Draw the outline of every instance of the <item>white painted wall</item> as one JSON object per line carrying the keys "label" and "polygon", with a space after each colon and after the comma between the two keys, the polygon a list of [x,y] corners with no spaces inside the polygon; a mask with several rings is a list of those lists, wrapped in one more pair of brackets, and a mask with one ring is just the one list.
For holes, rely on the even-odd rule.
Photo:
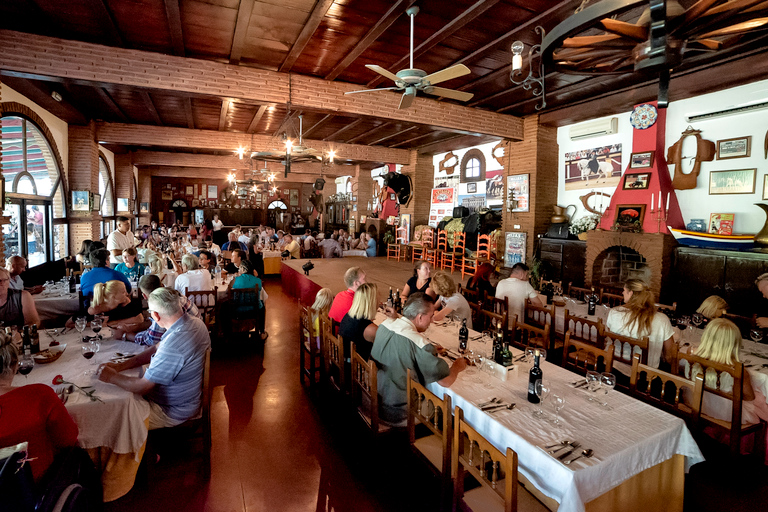
{"label": "white painted wall", "polygon": [[[685,223],[694,218],[702,218],[708,221],[711,213],[735,213],[734,233],[757,233],[766,221],[765,214],[753,204],[763,201],[763,185],[768,165],[764,152],[764,142],[768,125],[765,121],[768,110],[692,123],[693,128],[701,130],[702,137],[715,143],[719,140],[752,135],[751,157],[703,162],[696,189],[676,191]],[[667,113],[666,140],[666,150],[677,141],[689,124],[685,119],[687,115],[709,112],[734,106],[768,100],[768,80],[766,80],[718,92],[670,103]],[[632,128],[629,122],[630,111],[614,114],[619,120],[619,129],[617,134],[576,141],[570,141],[569,134],[570,125],[558,128],[559,160],[559,178],[558,203],[562,206],[577,205],[576,219],[586,214],[578,197],[589,191],[565,191],[564,183],[565,169],[564,153],[617,143],[622,143],[622,166],[626,170],[632,150]],[[756,168],[756,185],[754,194],[708,195],[708,189],[710,171],[743,169]],[[597,188],[593,190],[612,194],[614,189]],[[684,157],[689,153],[687,143],[684,149]],[[666,155],[656,155],[657,159]],[[670,168],[671,175],[675,168]]]}

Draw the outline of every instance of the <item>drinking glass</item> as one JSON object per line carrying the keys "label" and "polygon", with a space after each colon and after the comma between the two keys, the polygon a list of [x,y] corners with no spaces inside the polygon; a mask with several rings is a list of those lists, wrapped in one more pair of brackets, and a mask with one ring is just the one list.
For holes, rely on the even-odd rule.
{"label": "drinking glass", "polygon": [[24,354],[19,361],[18,366],[18,373],[25,376],[25,383],[28,378],[28,374],[31,372],[34,367],[34,360],[30,354]]}
{"label": "drinking glass", "polygon": [[764,336],[763,330],[761,329],[752,329],[749,334],[750,338],[754,341],[757,342],[761,342]]}
{"label": "drinking glass", "polygon": [[[616,376],[609,372],[603,372],[601,375],[601,385],[605,390],[605,395],[607,395],[609,391],[615,388],[616,384]],[[601,402],[600,404],[605,407],[610,408],[609,404],[606,402]]]}
{"label": "drinking glass", "polygon": [[535,417],[540,417],[544,415],[543,408],[543,403],[545,399],[549,396],[551,390],[548,383],[541,379],[537,379],[534,385],[536,395],[540,401],[538,410],[533,413]]}
{"label": "drinking glass", "polygon": [[[81,347],[83,357],[90,360],[99,352],[100,348],[100,343],[96,340],[92,340]],[[95,369],[89,369],[84,372],[84,375],[93,375],[96,373]],[[95,362],[92,362],[92,366],[96,364]]]}
{"label": "drinking glass", "polygon": [[692,322],[697,328],[700,327],[704,320],[704,318],[702,314],[697,312],[692,315],[691,320]]}
{"label": "drinking glass", "polygon": [[[475,350],[474,355],[475,363],[481,372],[485,367],[487,372],[487,368],[490,368],[486,365],[487,357],[485,352],[481,350]],[[493,386],[492,381],[488,380],[483,381],[483,387],[491,389]]]}
{"label": "drinking glass", "polygon": [[481,383],[482,381],[477,376],[479,369],[475,357],[475,350],[468,350],[466,356],[468,364],[467,363],[466,371],[468,376],[472,377],[472,382]]}
{"label": "drinking glass", "polygon": [[559,425],[562,423],[559,418],[559,413],[564,407],[566,402],[565,397],[558,395],[554,394],[552,395],[553,401],[552,399],[553,406],[555,410],[555,418],[553,422],[555,425]]}
{"label": "drinking glass", "polygon": [[[600,388],[602,384],[602,377],[600,373],[595,371],[588,371],[586,375],[587,388],[595,394]],[[590,395],[588,397],[588,401],[595,401],[599,402],[594,396]]]}
{"label": "drinking glass", "polygon": [[98,337],[98,339],[102,339],[102,336],[98,333],[101,331],[102,327],[102,318],[98,316],[96,316],[92,319],[91,323],[91,327],[93,331]]}
{"label": "drinking glass", "polygon": [[493,342],[493,333],[489,330],[487,330],[482,332],[482,342],[486,348],[488,348],[492,346]]}
{"label": "drinking glass", "polygon": [[85,329],[87,325],[87,318],[83,317],[78,317],[75,321],[75,326],[76,330],[80,333],[81,337],[81,342],[85,341],[82,335],[82,334]]}

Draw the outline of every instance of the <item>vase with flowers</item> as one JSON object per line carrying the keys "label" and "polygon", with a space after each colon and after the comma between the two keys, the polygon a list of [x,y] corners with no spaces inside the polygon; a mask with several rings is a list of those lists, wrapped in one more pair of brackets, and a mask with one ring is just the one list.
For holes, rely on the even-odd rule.
{"label": "vase with flowers", "polygon": [[601,217],[597,215],[587,215],[576,220],[570,225],[569,230],[570,233],[577,236],[581,240],[586,240],[588,231],[594,230],[597,226]]}

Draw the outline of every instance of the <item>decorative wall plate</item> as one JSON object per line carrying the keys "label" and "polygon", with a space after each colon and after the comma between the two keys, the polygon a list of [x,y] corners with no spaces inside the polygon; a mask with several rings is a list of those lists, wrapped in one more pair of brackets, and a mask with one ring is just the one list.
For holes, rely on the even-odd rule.
{"label": "decorative wall plate", "polygon": [[656,107],[650,104],[641,104],[643,105],[636,106],[630,116],[630,122],[633,128],[640,130],[648,129],[655,124],[658,114]]}

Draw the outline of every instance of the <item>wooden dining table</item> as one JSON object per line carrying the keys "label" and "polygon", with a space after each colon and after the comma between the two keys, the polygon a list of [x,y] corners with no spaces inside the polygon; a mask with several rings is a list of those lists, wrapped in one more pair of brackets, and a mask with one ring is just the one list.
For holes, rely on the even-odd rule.
{"label": "wooden dining table", "polygon": [[[540,418],[533,414],[539,407],[527,401],[528,374],[531,364],[518,360],[515,370],[506,372],[506,380],[498,379],[498,373],[477,372],[474,376],[465,370],[449,388],[432,382],[427,387],[438,396],[449,395],[454,405],[462,408],[467,422],[502,452],[509,447],[518,453],[520,480],[549,508],[560,512],[605,511],[613,510],[632,511],[681,511],[683,507],[684,475],[691,466],[705,460],[683,420],[614,390],[598,395],[575,385],[583,381],[583,377],[546,361],[542,362],[543,379],[551,385],[552,393],[542,404],[544,415]],[[541,448],[564,440],[579,442],[578,450],[593,449],[593,457],[580,459],[568,466]],[[454,351],[458,348],[458,325],[432,325],[424,334],[432,342]],[[478,405],[493,398],[516,404],[514,408],[485,413]],[[491,354],[491,343],[483,343],[479,332],[470,331],[469,349]],[[562,424],[553,424],[552,394],[565,397],[566,405],[559,415]],[[587,400],[596,395],[605,406]],[[513,359],[524,354],[513,347]]]}
{"label": "wooden dining table", "polygon": [[[76,387],[66,397],[65,406],[78,427],[78,444],[88,452],[102,476],[103,498],[105,502],[116,500],[126,494],[132,487],[146,444],[148,428],[149,404],[144,398],[114,385],[99,381],[97,375],[85,375],[84,371],[97,369],[99,364],[109,362],[118,352],[124,355],[137,354],[145,348],[130,342],[114,340],[110,328],[103,328],[100,333],[103,338],[99,352],[89,360],[83,357],[79,333],[72,329],[61,335],[54,335],[45,330],[40,331],[41,350],[47,349],[53,340],[66,345],[64,352],[56,361],[45,364],[36,363],[31,373],[25,377],[17,373],[13,381],[14,387],[35,383],[48,385],[58,392],[68,385],[57,385],[52,382],[57,375],[61,375],[64,380],[82,388],[90,386],[98,400],[92,400]],[[140,368],[124,372],[128,375],[139,376]],[[88,327],[84,332],[85,335],[95,335]]]}

